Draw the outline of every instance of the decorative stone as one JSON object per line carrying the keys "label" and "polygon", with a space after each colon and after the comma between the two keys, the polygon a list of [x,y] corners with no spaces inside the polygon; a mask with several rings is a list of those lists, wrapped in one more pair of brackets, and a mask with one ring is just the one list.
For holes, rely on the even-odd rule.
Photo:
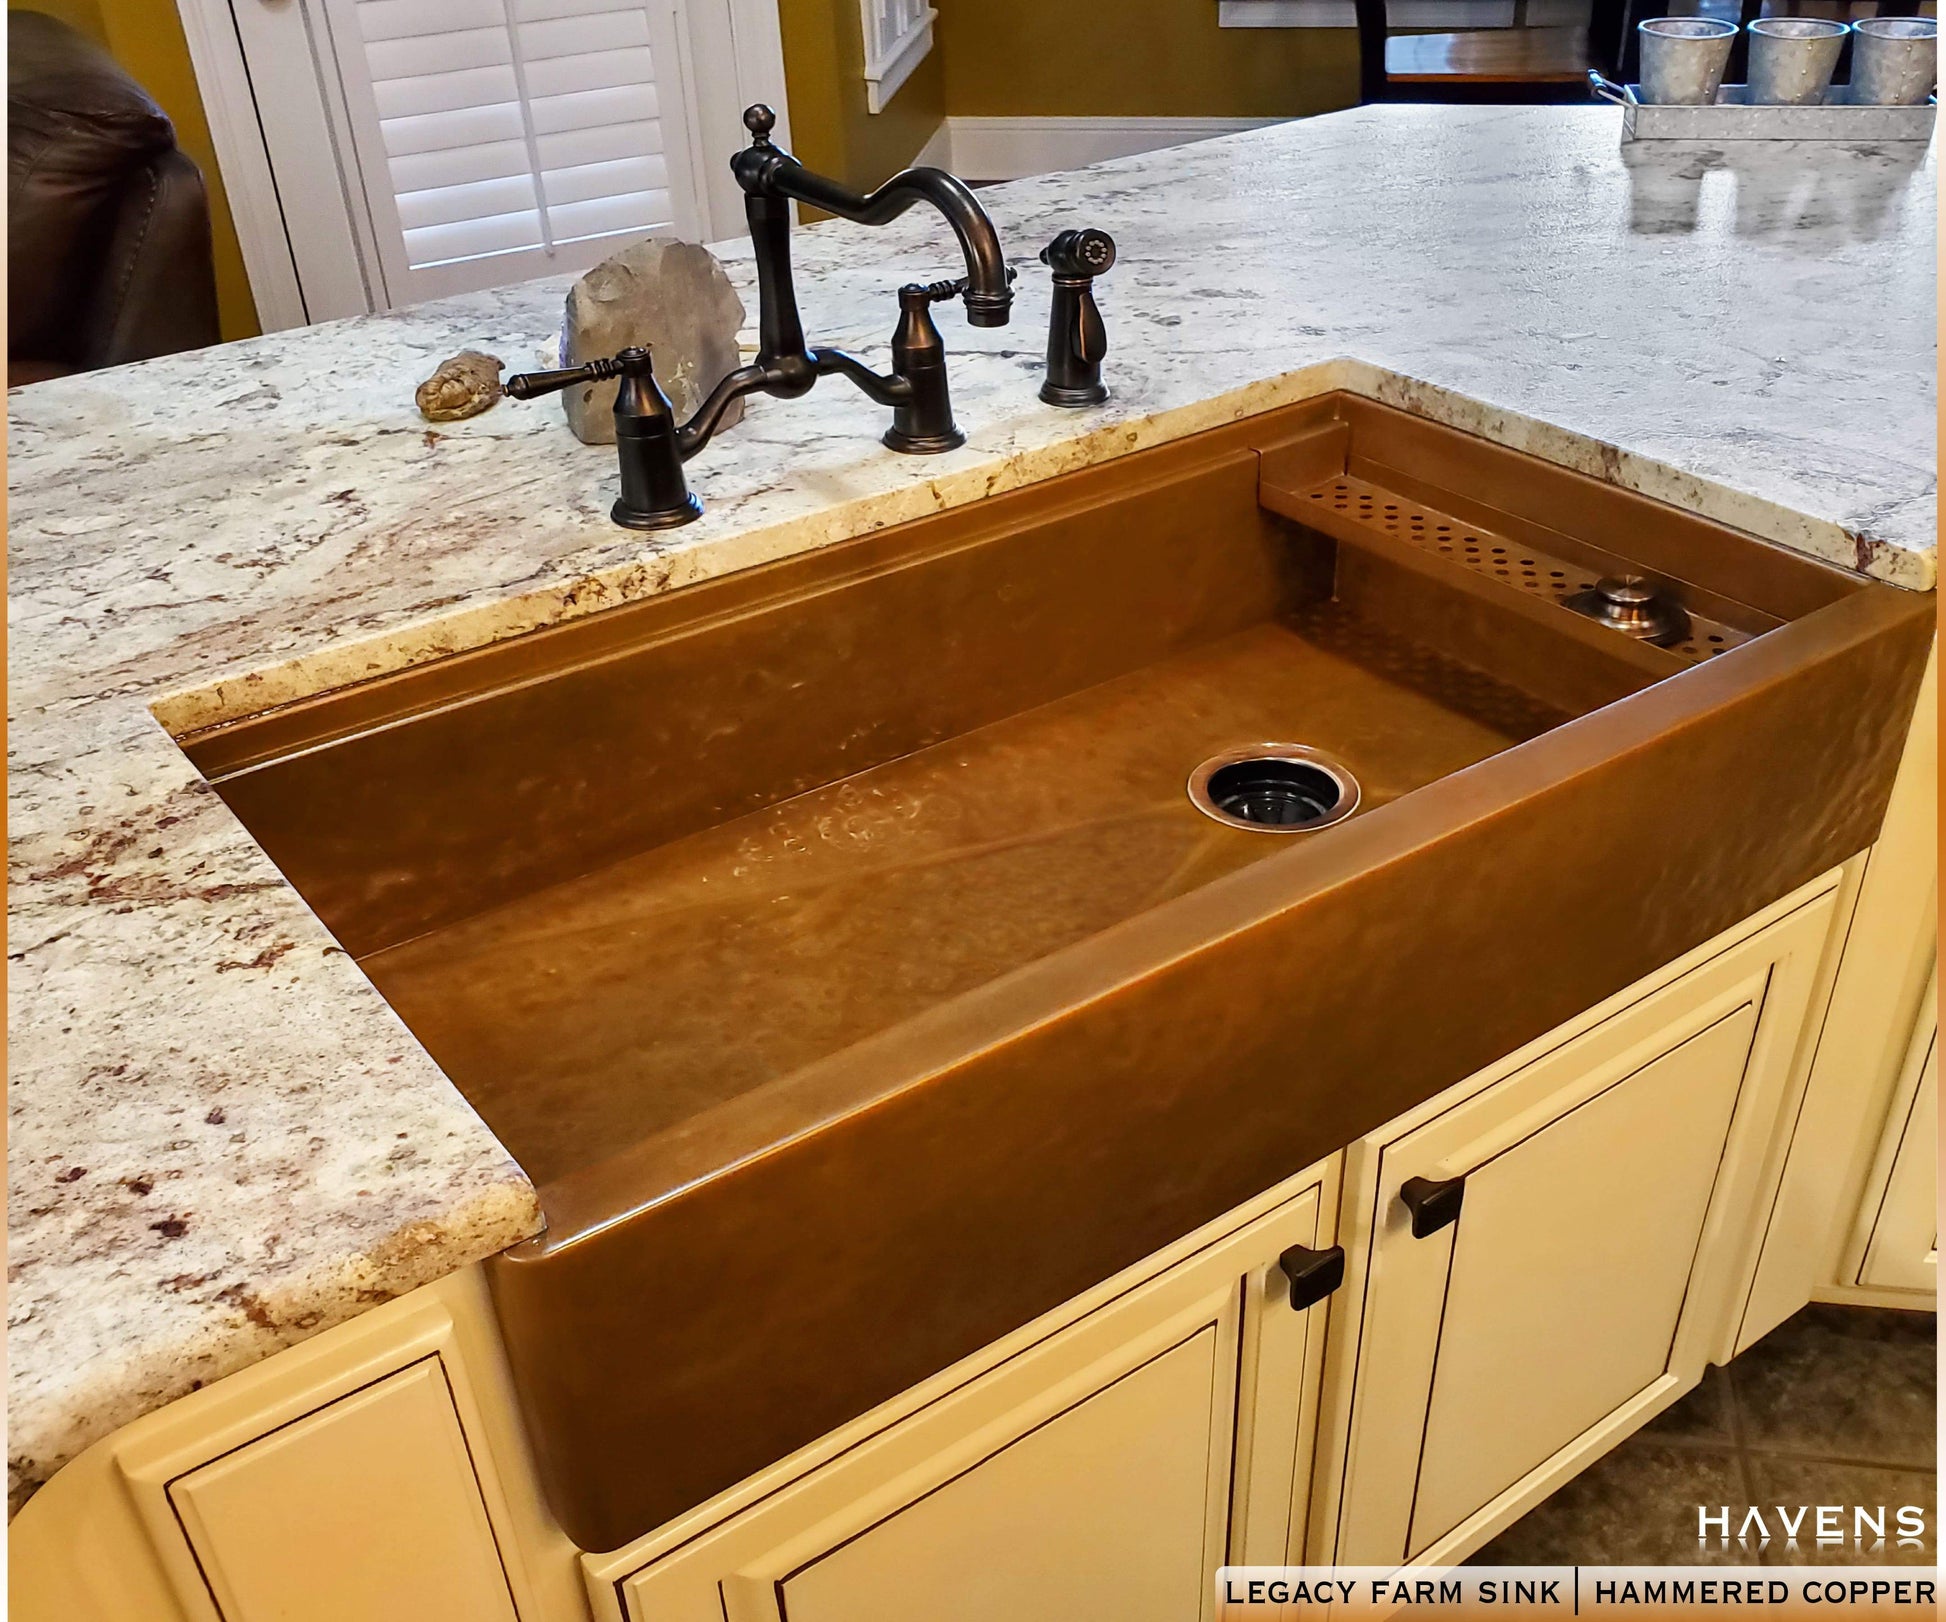
{"label": "decorative stone", "polygon": [[415,390],[415,402],[424,418],[438,422],[464,420],[488,410],[502,395],[500,376],[505,364],[496,356],[468,349],[447,359]]}
{"label": "decorative stone", "polygon": [[[687,419],[721,378],[740,364],[736,335],[744,321],[744,307],[718,260],[705,248],[689,243],[652,239],[635,244],[589,270],[568,292],[560,353],[561,364],[568,367],[613,354],[626,347],[645,344],[653,350],[655,377],[671,400],[678,419]],[[614,443],[612,409],[619,382],[610,380],[563,390],[561,396],[572,431],[585,443]],[[733,403],[721,421],[726,428],[741,419],[741,401]]]}

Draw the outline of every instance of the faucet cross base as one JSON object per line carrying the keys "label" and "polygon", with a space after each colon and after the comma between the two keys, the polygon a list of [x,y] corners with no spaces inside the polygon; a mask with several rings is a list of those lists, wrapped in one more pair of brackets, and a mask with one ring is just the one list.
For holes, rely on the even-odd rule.
{"label": "faucet cross base", "polygon": [[1038,397],[1045,403],[1059,407],[1076,408],[1103,403],[1109,398],[1109,392],[1105,384],[1096,383],[1091,386],[1077,387],[1065,387],[1050,382],[1042,384]]}
{"label": "faucet cross base", "polygon": [[620,526],[643,531],[662,530],[681,526],[700,518],[704,511],[702,501],[691,491],[675,505],[664,507],[636,508],[619,499],[612,505],[610,513],[611,521]]}
{"label": "faucet cross base", "polygon": [[915,435],[906,433],[894,425],[881,436],[881,442],[888,448],[901,453],[922,455],[937,454],[959,448],[966,442],[964,433],[956,429],[943,433]]}

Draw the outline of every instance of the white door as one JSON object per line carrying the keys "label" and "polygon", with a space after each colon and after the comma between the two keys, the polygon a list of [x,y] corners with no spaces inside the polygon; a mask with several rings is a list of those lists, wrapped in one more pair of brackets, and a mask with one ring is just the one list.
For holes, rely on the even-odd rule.
{"label": "white door", "polygon": [[652,0],[324,0],[388,305],[587,267],[625,241],[653,234],[699,233],[674,8]]}
{"label": "white door", "polygon": [[[361,313],[558,273],[579,273],[631,241],[654,235],[708,241],[742,231],[726,160],[746,137],[736,115],[747,100],[783,101],[783,69],[774,0],[182,0],[185,11],[229,10],[274,187],[274,201],[243,195],[239,209],[276,208],[295,274],[298,309],[281,308],[276,289],[257,288],[267,327]],[[222,64],[202,60],[198,72],[218,77]]]}

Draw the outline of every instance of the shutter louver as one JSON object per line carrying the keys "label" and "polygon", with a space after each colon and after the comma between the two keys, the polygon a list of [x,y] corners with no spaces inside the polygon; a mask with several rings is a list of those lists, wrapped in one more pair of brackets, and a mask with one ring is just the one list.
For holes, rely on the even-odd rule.
{"label": "shutter louver", "polygon": [[498,255],[549,252],[561,245],[670,228],[678,218],[658,90],[675,83],[673,65],[658,62],[645,0],[356,0],[355,13],[408,268],[413,271]]}

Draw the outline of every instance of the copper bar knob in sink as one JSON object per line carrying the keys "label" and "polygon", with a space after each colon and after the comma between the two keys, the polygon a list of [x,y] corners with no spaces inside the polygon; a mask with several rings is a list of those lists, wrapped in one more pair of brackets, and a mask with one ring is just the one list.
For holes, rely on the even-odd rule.
{"label": "copper bar knob in sink", "polygon": [[1101,363],[1107,348],[1105,328],[1092,292],[1093,278],[1109,269],[1115,261],[1115,244],[1106,232],[1091,228],[1063,230],[1038,256],[1054,272],[1045,378],[1038,395],[1046,403],[1066,407],[1079,407],[1101,403],[1109,394],[1101,379]]}
{"label": "copper bar knob in sink", "polygon": [[1669,645],[1682,641],[1690,632],[1690,618],[1683,606],[1667,593],[1659,590],[1645,577],[1632,573],[1601,577],[1592,588],[1568,596],[1564,605],[1631,637],[1658,645]]}

